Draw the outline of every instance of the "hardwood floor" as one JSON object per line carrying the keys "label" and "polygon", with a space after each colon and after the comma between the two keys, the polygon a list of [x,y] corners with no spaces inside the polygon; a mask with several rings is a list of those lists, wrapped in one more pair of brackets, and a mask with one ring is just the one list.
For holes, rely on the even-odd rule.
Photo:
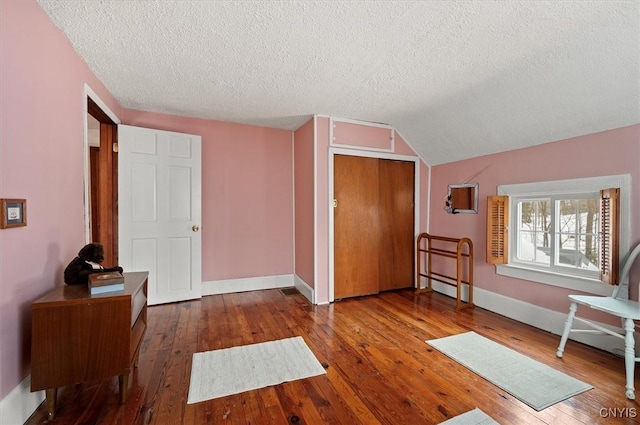
{"label": "hardwood floor", "polygon": [[[435,424],[478,407],[502,425],[523,424],[640,424],[639,404],[624,397],[624,360],[615,356],[572,341],[568,343],[563,360],[555,357],[559,337],[478,308],[454,312],[455,300],[436,293],[416,295],[408,289],[359,298],[348,299],[326,306],[313,306],[301,295],[284,295],[279,289],[204,297],[200,300],[150,307],[148,311],[148,327],[141,351],[138,368],[131,375],[129,397],[124,405],[118,405],[117,379],[62,388],[58,392],[58,407],[53,424],[193,425],[208,424],[364,424]],[[302,336],[320,362],[327,366],[327,374],[199,403],[186,405],[192,353],[297,336]],[[471,330],[592,385],[593,389],[538,412],[428,346],[424,341]],[[42,405],[28,421],[28,425],[48,423]]]}

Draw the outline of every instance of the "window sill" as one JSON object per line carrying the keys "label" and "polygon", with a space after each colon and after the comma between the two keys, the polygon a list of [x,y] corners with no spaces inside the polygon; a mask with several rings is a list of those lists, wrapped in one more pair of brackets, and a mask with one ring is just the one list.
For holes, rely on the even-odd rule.
{"label": "window sill", "polygon": [[496,274],[526,280],[549,285],[573,290],[590,294],[604,296],[610,296],[615,288],[596,279],[582,278],[545,271],[511,265],[496,265]]}

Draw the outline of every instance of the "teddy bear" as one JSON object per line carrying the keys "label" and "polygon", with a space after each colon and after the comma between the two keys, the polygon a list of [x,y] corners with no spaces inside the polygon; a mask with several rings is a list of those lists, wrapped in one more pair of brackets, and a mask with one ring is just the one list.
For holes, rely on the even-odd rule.
{"label": "teddy bear", "polygon": [[119,266],[108,268],[103,267],[101,264],[104,260],[104,247],[99,243],[89,243],[82,248],[77,255],[67,266],[64,271],[64,282],[69,285],[74,285],[87,284],[89,275],[93,273],[112,272],[123,272],[123,268]]}

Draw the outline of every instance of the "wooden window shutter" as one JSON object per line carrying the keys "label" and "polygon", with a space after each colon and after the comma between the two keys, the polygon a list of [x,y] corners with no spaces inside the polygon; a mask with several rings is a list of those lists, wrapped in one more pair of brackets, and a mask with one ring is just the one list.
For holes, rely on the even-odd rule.
{"label": "wooden window shutter", "polygon": [[509,196],[488,196],[487,225],[487,262],[491,264],[506,264],[508,261],[508,242]]}
{"label": "wooden window shutter", "polygon": [[600,264],[600,279],[604,282],[613,285],[618,285],[619,249],[619,188],[613,188],[600,191],[600,229],[601,241]]}

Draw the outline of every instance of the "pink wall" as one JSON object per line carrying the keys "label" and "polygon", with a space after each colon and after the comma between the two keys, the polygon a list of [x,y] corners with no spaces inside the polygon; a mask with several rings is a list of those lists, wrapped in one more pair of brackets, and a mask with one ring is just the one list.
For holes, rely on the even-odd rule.
{"label": "pink wall", "polygon": [[84,225],[83,84],[88,83],[91,88],[124,123],[203,135],[203,280],[211,280],[293,273],[293,223],[292,133],[288,131],[122,110],[120,106],[74,51],[64,36],[53,24],[35,1],[9,2],[3,0],[0,4],[0,163],[0,198],[27,198],[28,210],[28,227],[0,230],[0,282],[2,286],[0,317],[0,398],[4,397],[28,375],[30,366],[30,303],[50,289],[62,283],[62,270],[85,242]]}
{"label": "pink wall", "polygon": [[[429,193],[429,167],[421,158],[419,162],[420,171],[420,194],[419,192],[420,200],[419,232],[427,232],[428,225],[429,207],[428,203],[429,199],[428,195]],[[399,155],[416,156],[416,153],[413,149],[402,137],[397,131],[395,134],[395,149],[394,153]]]}
{"label": "pink wall", "polygon": [[53,24],[35,1],[0,1],[0,198],[25,198],[27,202],[27,227],[0,230],[0,280],[2,288],[0,311],[0,397],[4,397],[30,373],[30,303],[49,290],[63,283],[62,270],[84,244],[84,167],[83,122],[84,82],[88,83],[114,113],[119,114],[121,108],[73,50],[64,36]]}
{"label": "pink wall", "polygon": [[334,121],[333,134],[333,144],[356,146],[364,148],[369,148],[389,150],[392,146],[391,139],[392,131],[390,128],[373,126],[363,126],[357,123]]}
{"label": "pink wall", "polygon": [[[487,196],[497,194],[497,185],[569,179],[630,173],[632,177],[631,232],[631,247],[640,242],[640,198],[637,188],[640,183],[640,125],[583,136],[527,148],[432,167],[432,183],[430,228],[432,234],[453,237],[469,237],[473,241],[475,258],[474,267],[474,282],[476,287],[553,310],[565,313],[568,309],[567,295],[576,292],[557,287],[496,275],[495,267],[486,263],[485,246]],[[443,210],[448,185],[462,182],[486,167],[489,167],[470,181],[479,183],[479,213],[451,215]],[[636,283],[640,275],[636,271],[634,277]]]}
{"label": "pink wall", "polygon": [[194,134],[202,136],[202,257],[203,261],[202,280],[206,281],[293,274],[293,158],[292,135],[290,131],[216,121],[181,117],[141,111],[123,110],[123,124]]}
{"label": "pink wall", "polygon": [[314,118],[294,132],[294,148],[295,224],[295,274],[310,286],[314,287],[315,278],[314,273],[314,186]]}

